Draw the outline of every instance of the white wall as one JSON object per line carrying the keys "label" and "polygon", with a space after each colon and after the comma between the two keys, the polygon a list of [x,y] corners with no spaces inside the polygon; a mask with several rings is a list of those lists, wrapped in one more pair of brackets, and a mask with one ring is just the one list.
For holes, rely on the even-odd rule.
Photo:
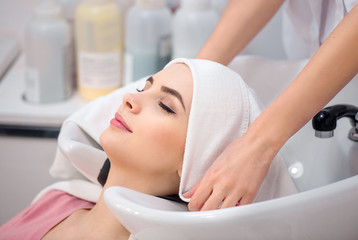
{"label": "white wall", "polygon": [[283,46],[282,39],[282,7],[278,12],[265,27],[253,40],[246,48],[243,52],[243,54],[247,54],[260,56],[265,57],[271,59],[287,59]]}
{"label": "white wall", "polygon": [[0,0],[0,35],[4,34],[9,35],[16,37],[19,41],[23,42],[23,32],[26,22],[30,19],[32,11],[34,7],[39,0]]}
{"label": "white wall", "polygon": [[13,217],[29,205],[39,191],[55,181],[49,174],[49,169],[54,158],[57,145],[57,141],[54,139],[28,138],[16,137],[8,137],[0,136],[0,190],[1,194],[0,201],[0,225],[1,225]]}

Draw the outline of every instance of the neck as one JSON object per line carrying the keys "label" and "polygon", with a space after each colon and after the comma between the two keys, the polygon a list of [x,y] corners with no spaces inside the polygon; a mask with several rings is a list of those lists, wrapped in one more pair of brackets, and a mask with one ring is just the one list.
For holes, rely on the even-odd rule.
{"label": "neck", "polygon": [[[100,197],[97,203],[91,210],[83,212],[82,219],[79,219],[78,224],[83,227],[81,232],[86,234],[81,238],[84,239],[128,239],[130,234],[128,230],[116,219],[105,203],[103,198],[103,194],[106,189],[112,186],[121,186],[145,193],[155,195],[156,193],[154,192],[152,187],[147,184],[148,180],[146,177],[140,178],[133,178],[134,175],[128,170],[117,167],[112,164],[110,171],[108,175],[107,181],[103,189]],[[176,178],[173,183],[173,184],[169,184],[170,186],[179,181]],[[90,235],[90,237],[86,236]]]}
{"label": "neck", "polygon": [[112,186],[119,185],[109,179],[108,179],[103,189],[100,197],[97,203],[92,209],[87,211],[83,211],[78,222],[80,225],[81,232],[87,237],[82,239],[128,239],[130,234],[128,230],[118,221],[109,209],[105,203],[103,198],[103,194],[106,189]]}
{"label": "neck", "polygon": [[[106,186],[103,190],[99,199],[95,206],[88,212],[87,217],[88,224],[95,230],[97,236],[101,238],[98,239],[128,239],[130,234],[129,232],[115,217],[104,202],[103,195],[104,190],[110,186]],[[93,224],[92,226],[89,224]]]}

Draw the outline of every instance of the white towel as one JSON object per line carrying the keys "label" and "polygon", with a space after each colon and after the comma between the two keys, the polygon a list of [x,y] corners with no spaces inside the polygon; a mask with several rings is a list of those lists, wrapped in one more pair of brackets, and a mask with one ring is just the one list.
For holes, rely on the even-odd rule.
{"label": "white towel", "polygon": [[[190,199],[183,197],[182,193],[190,189],[198,183],[215,160],[230,143],[244,134],[253,121],[261,112],[258,102],[253,92],[242,79],[239,75],[225,66],[208,60],[188,59],[175,59],[167,65],[169,65],[180,62],[185,64],[190,68],[193,79],[193,95],[191,109],[188,126],[179,193],[181,199],[188,202]],[[273,161],[267,176],[255,200],[260,201],[287,195],[294,193],[296,189],[291,179],[288,174],[286,166],[281,158],[276,157]]]}
{"label": "white towel", "polygon": [[[193,74],[194,84],[193,100],[190,115],[180,188],[180,197],[187,201],[182,197],[181,193],[195,185],[202,177],[214,160],[231,141],[240,136],[246,131],[249,125],[260,112],[255,96],[238,74],[224,66],[216,63],[204,60],[177,59],[168,64],[182,62],[188,65]],[[107,157],[99,144],[100,135],[108,126],[111,119],[121,103],[125,92],[136,92],[136,88],[141,88],[145,83],[146,77],[138,81],[91,102],[70,116],[62,126],[58,140],[58,149],[55,160],[49,172],[53,177],[69,181],[57,183],[47,188],[38,195],[36,199],[49,189],[60,189],[83,199],[91,201],[96,201],[100,195],[101,187],[97,181],[97,177],[104,162]],[[268,175],[261,188],[257,199],[263,200],[285,195],[295,192],[294,186],[287,172],[285,165],[281,159],[276,158],[273,162]]]}

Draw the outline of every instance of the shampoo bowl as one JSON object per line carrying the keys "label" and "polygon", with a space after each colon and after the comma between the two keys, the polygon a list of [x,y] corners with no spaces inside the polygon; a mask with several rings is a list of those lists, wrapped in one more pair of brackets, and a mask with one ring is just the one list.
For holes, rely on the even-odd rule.
{"label": "shampoo bowl", "polygon": [[358,235],[358,209],[357,205],[358,193],[358,176],[326,186],[286,197],[234,208],[202,212],[186,212],[186,206],[166,200],[119,187],[109,188],[105,193],[105,201],[117,218],[132,234],[133,239],[145,239],[149,240],[168,239],[174,240],[195,239],[211,240],[224,239],[271,239],[280,240],[295,239],[299,240],[306,239],[356,239]]}
{"label": "shampoo bowl", "polygon": [[[188,212],[186,205],[147,195],[119,187],[112,187],[105,191],[104,197],[107,204],[116,217],[132,234],[131,239],[174,239],[268,239],[358,239],[358,143],[348,139],[347,134],[351,126],[348,121],[340,123],[337,127],[335,137],[328,139],[315,138],[313,129],[310,122],[294,136],[290,139],[280,153],[285,160],[289,171],[300,193],[290,196],[233,208],[202,212]],[[241,74],[243,78],[256,92],[263,102],[267,107],[289,83],[305,65],[307,61],[273,61],[259,58],[247,57],[239,57],[233,61],[230,67]],[[354,78],[345,89],[332,100],[329,105],[340,103],[358,105],[358,79]]]}

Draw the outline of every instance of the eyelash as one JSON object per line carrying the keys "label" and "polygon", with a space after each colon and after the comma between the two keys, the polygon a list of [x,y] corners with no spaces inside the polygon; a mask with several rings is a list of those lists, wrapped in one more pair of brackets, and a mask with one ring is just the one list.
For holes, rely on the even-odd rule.
{"label": "eyelash", "polygon": [[163,103],[161,102],[159,102],[159,106],[165,111],[170,114],[175,114],[175,112],[169,107]]}
{"label": "eyelash", "polygon": [[[159,102],[159,106],[165,111],[169,114],[176,114],[172,109],[163,103],[161,102]],[[141,89],[136,89],[137,92],[142,92],[145,90]]]}

